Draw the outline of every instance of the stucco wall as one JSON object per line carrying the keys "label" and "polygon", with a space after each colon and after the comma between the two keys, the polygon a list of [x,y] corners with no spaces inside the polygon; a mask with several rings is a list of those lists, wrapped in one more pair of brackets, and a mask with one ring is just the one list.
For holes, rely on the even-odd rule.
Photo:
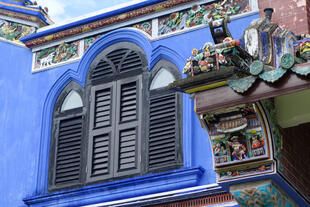
{"label": "stucco wall", "polygon": [[[61,76],[69,70],[77,71],[79,62],[69,64],[41,72],[31,74],[32,52],[28,49],[24,48],[0,41],[1,54],[0,59],[1,64],[0,75],[0,136],[1,140],[0,149],[0,165],[2,169],[0,175],[0,206],[25,206],[23,199],[43,193],[38,187],[41,183],[37,183],[38,179],[39,159],[47,160],[46,157],[40,157],[40,141],[42,138],[42,128],[43,119],[52,119],[43,115],[43,107],[50,91],[53,86]],[[193,100],[188,100],[190,96],[184,95],[183,98],[186,99],[188,104],[184,108],[184,128],[192,128],[183,135],[189,137],[190,143],[183,146],[185,147],[190,146],[190,149],[185,150],[190,158],[187,165],[204,167],[205,171],[198,185],[216,183],[216,178],[213,168],[213,164],[209,142],[207,135],[200,125],[193,109]],[[205,42],[212,42],[211,34],[208,27],[150,42],[153,49],[159,46],[164,46],[178,53],[184,60],[182,64],[185,64],[187,58],[191,57],[191,50],[194,48],[201,48]],[[229,27],[234,38],[239,39],[245,29],[253,19],[258,18],[258,15],[253,15],[234,20]],[[101,199],[104,200],[109,200],[108,196]],[[49,137],[43,137],[44,139],[49,140]]]}

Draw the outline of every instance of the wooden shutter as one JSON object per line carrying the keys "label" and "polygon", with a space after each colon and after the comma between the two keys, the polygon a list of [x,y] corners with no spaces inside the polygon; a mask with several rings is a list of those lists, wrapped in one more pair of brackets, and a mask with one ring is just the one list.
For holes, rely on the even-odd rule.
{"label": "wooden shutter", "polygon": [[111,64],[104,58],[103,59],[102,58],[93,70],[92,70],[90,78],[92,81],[96,80],[100,80],[109,78],[114,74],[114,70]]}
{"label": "wooden shutter", "polygon": [[129,51],[124,59],[121,64],[120,71],[120,73],[127,72],[135,70],[142,70],[143,68],[143,63],[140,56],[139,55],[136,51]]}
{"label": "wooden shutter", "polygon": [[161,93],[154,93],[153,94],[151,90],[150,101],[149,139],[148,142],[148,164],[149,170],[158,169],[177,165],[178,161],[178,154],[180,154],[180,135],[179,131],[180,127],[178,123],[179,118],[177,108],[177,94],[166,90],[161,90]]}
{"label": "wooden shutter", "polygon": [[101,180],[113,177],[113,156],[112,154],[114,150],[115,123],[115,111],[116,85],[115,81],[110,83],[92,87],[91,90],[90,122],[89,137],[88,151],[87,174],[87,182]]}
{"label": "wooden shutter", "polygon": [[63,119],[58,122],[58,128],[56,144],[56,153],[54,173],[54,187],[63,187],[68,185],[72,186],[72,185],[80,183],[81,173],[80,174],[81,164],[81,152],[83,128],[83,117],[81,116],[71,118]]}
{"label": "wooden shutter", "polygon": [[115,176],[125,176],[135,174],[140,172],[141,166],[140,162],[141,148],[140,143],[141,137],[140,133],[141,129],[141,114],[140,110],[141,104],[141,97],[140,88],[141,76],[133,77],[117,81],[118,91],[117,111],[116,126],[116,157],[114,169],[115,169]]}

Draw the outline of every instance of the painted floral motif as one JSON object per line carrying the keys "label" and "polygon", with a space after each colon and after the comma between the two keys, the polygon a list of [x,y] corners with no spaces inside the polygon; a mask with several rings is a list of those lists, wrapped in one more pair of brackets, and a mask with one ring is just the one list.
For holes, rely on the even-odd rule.
{"label": "painted floral motif", "polygon": [[236,200],[241,207],[248,207],[263,206],[284,207],[293,207],[297,205],[292,201],[292,200],[288,198],[288,196],[272,183],[270,184],[253,187],[251,187],[238,191],[236,191],[232,192]]}
{"label": "painted floral motif", "polygon": [[209,129],[214,157],[214,162],[216,167],[231,163],[238,163],[252,159],[266,156],[266,145],[265,136],[262,129],[261,124],[256,114],[254,107],[250,105],[239,106],[226,110],[212,112],[205,114],[204,119]]}
{"label": "painted floral motif", "polygon": [[84,39],[84,51],[86,51],[90,46],[92,44],[100,37],[103,35],[97,35],[95,36],[89,37]]}
{"label": "painted floral motif", "polygon": [[229,16],[251,11],[248,0],[224,0],[224,1],[217,3],[200,5],[196,5],[192,6],[192,8],[178,12],[173,13],[169,15],[163,17],[159,19],[159,30],[158,35],[161,35],[191,27],[203,24],[208,24],[210,21],[219,19],[225,16]]}
{"label": "painted floral motif", "polygon": [[32,27],[17,23],[3,20],[0,20],[0,37],[13,41],[20,42],[19,39],[23,37],[34,33],[36,29],[34,28],[36,27]]}
{"label": "painted floral motif", "polygon": [[147,21],[145,22],[139,23],[132,26],[133,27],[141,30],[145,32],[151,36],[152,36],[152,23],[151,21]]}
{"label": "painted floral motif", "polygon": [[79,41],[75,41],[77,42],[67,43],[64,42],[58,46],[53,47],[42,50],[36,53],[36,57],[35,68],[40,68],[50,66],[50,65],[63,62],[79,57]]}

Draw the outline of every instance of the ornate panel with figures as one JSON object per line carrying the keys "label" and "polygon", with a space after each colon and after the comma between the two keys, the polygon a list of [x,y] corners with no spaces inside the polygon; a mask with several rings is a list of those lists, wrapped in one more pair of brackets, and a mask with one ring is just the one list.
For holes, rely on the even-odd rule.
{"label": "ornate panel with figures", "polygon": [[[205,113],[202,117],[203,124],[204,124],[208,131],[213,152],[214,164],[215,171],[218,172],[218,177],[220,181],[226,180],[232,178],[252,175],[260,173],[273,172],[273,164],[270,160],[270,133],[266,121],[263,117],[262,110],[259,103],[254,104],[244,104],[216,111]],[[243,166],[249,162],[252,166]]]}
{"label": "ornate panel with figures", "polygon": [[21,43],[19,40],[21,38],[28,35],[32,34],[36,31],[35,27],[30,26],[18,23],[0,19],[0,37],[4,38],[11,41],[15,41]]}
{"label": "ornate panel with figures", "polygon": [[221,18],[224,16],[230,16],[247,12],[251,11],[251,8],[249,4],[249,0],[228,0],[230,1],[225,0],[220,2],[204,4],[202,5],[196,5],[192,6],[192,8],[181,11],[175,12],[171,14],[159,18],[158,24],[158,36],[170,33],[175,31],[182,30],[186,28],[191,28],[191,27],[203,24],[207,24],[213,20]]}
{"label": "ornate panel with figures", "polygon": [[80,49],[80,41],[74,41],[76,42],[66,43],[64,42],[59,45],[41,50],[41,51],[36,52],[35,57],[34,67],[34,71],[43,68],[59,63],[65,62],[67,61],[76,59],[82,56]]}

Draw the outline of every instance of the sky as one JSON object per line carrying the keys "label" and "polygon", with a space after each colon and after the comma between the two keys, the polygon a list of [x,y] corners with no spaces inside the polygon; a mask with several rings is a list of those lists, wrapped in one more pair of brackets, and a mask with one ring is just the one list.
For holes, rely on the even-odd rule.
{"label": "sky", "polygon": [[132,0],[98,0],[100,1],[92,0],[64,0],[66,1],[60,0],[36,0],[38,4],[42,6],[44,9],[44,7],[48,7],[48,13],[52,20],[56,23],[60,23],[63,21],[69,20],[69,19],[87,14],[93,12],[106,8],[131,1]]}

